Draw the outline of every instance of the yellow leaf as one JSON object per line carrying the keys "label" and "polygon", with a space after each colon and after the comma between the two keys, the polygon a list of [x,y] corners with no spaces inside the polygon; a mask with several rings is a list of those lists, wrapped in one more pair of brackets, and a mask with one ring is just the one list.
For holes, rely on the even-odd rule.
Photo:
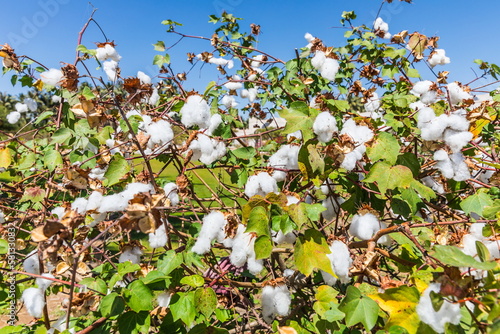
{"label": "yellow leaf", "polygon": [[2,148],[4,149],[0,149],[0,168],[7,168],[10,164],[12,160],[11,154],[9,149],[7,148]]}
{"label": "yellow leaf", "polygon": [[40,80],[38,80],[32,85],[39,91],[41,91],[43,89],[43,85],[44,85],[42,80],[38,79]]}

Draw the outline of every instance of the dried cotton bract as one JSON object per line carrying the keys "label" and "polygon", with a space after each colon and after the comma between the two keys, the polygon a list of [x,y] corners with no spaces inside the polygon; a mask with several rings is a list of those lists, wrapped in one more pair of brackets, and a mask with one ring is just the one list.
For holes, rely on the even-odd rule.
{"label": "dried cotton bract", "polygon": [[448,301],[444,300],[440,309],[436,312],[433,307],[430,295],[431,291],[436,293],[440,292],[441,285],[438,283],[431,283],[425,291],[424,291],[416,308],[417,313],[421,321],[433,328],[437,333],[444,333],[446,323],[451,323],[457,325],[460,323],[461,316],[460,309],[460,304],[455,304]]}

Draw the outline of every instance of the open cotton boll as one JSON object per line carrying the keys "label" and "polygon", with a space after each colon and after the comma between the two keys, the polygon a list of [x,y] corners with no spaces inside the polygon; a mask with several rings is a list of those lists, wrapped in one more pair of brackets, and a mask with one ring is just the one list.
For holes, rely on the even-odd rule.
{"label": "open cotton boll", "polygon": [[326,221],[330,221],[336,218],[338,215],[340,211],[340,205],[345,201],[344,199],[340,197],[328,196],[324,201],[323,199],[322,204],[326,209],[325,211],[321,212],[322,216]]}
{"label": "open cotton boll", "polygon": [[439,194],[444,194],[445,191],[443,185],[438,182],[431,176],[427,176],[421,179],[422,183],[428,187],[432,188],[431,189]]}
{"label": "open cotton boll", "polygon": [[169,306],[172,294],[169,292],[164,292],[160,294],[157,297],[158,306],[164,308]]}
{"label": "open cotton boll", "polygon": [[262,63],[266,57],[263,55],[257,55],[255,56],[254,56],[252,61],[251,63],[251,67],[256,68],[260,67],[262,64]]}
{"label": "open cotton boll", "polygon": [[139,182],[133,182],[128,184],[127,185],[122,193],[121,191],[122,196],[123,196],[129,200],[133,198],[136,194],[146,192],[148,192],[152,194],[155,193],[153,185],[149,183],[147,184]]}
{"label": "open cotton boll", "polygon": [[34,288],[32,287],[25,290],[22,295],[22,300],[27,310],[30,315],[36,318],[41,318],[43,314],[43,309],[45,305],[44,294],[41,288]]}
{"label": "open cotton boll", "polygon": [[387,23],[383,21],[383,19],[379,17],[374,21],[374,30],[376,31],[378,30],[384,32],[384,34],[383,38],[386,39],[390,39],[392,35],[388,32],[389,28]]}
{"label": "open cotton boll", "polygon": [[377,111],[380,109],[381,103],[378,94],[375,92],[373,92],[372,95],[364,105],[365,112],[359,114],[364,117],[370,117],[376,119],[381,118],[382,114],[381,116]]}
{"label": "open cotton boll", "polygon": [[274,241],[277,245],[284,244],[294,244],[296,240],[296,235],[292,232],[285,234],[284,234],[281,230],[277,232],[274,231],[272,232],[276,234],[272,237],[273,243]]}
{"label": "open cotton boll", "polygon": [[98,211],[101,213],[111,212],[124,211],[128,205],[128,200],[127,200],[123,197],[121,193],[117,193],[119,194],[115,194],[102,197],[101,203]]}
{"label": "open cotton boll", "polygon": [[330,141],[333,137],[334,133],[338,132],[338,128],[336,123],[336,119],[328,112],[326,111],[320,113],[316,118],[313,124],[313,129],[314,133],[318,136],[318,140],[325,143]]}
{"label": "open cotton boll", "polygon": [[262,259],[256,260],[256,256],[254,250],[254,246],[255,238],[252,239],[251,247],[247,248],[249,249],[249,253],[247,259],[247,268],[250,273],[254,275],[258,275],[263,269],[263,261]]}
{"label": "open cotton boll", "polygon": [[[279,150],[272,155],[269,159],[268,165],[273,168],[292,169],[298,169],[298,154],[301,146],[287,144],[282,146]],[[276,181],[280,182],[285,180],[286,176],[286,171],[274,171],[272,176]]]}
{"label": "open cotton boll", "polygon": [[449,178],[447,179],[453,178],[454,174],[454,171],[453,166],[448,155],[446,151],[442,150],[439,150],[434,153],[433,157],[436,162],[437,160],[436,168],[438,168],[441,172],[444,177]]}
{"label": "open cotton boll", "polygon": [[122,252],[119,257],[119,263],[123,263],[127,261],[129,261],[134,264],[139,264],[140,262],[141,257],[143,253],[141,249],[138,247],[125,246]]}
{"label": "open cotton boll", "polygon": [[57,207],[51,210],[51,212],[52,215],[58,215],[56,216],[61,220],[64,215],[66,211],[67,210],[63,207]]}
{"label": "open cotton boll", "polygon": [[452,164],[454,173],[453,178],[453,180],[458,181],[456,182],[464,181],[471,178],[470,172],[463,155],[461,152],[457,152],[450,155],[450,160]]}
{"label": "open cotton boll", "polygon": [[447,85],[447,89],[449,94],[450,101],[452,105],[456,105],[463,101],[464,100],[468,99],[472,99],[472,96],[468,93],[463,90],[457,82],[452,82]]}
{"label": "open cotton boll", "polygon": [[262,290],[261,298],[262,310],[262,314],[263,318],[267,323],[271,323],[274,318],[274,317],[276,310],[274,302],[274,296],[275,294],[274,287],[267,285]]}
{"label": "open cotton boll", "polygon": [[410,103],[409,107],[414,110],[417,111],[418,111],[423,108],[427,106],[421,101],[415,101],[417,102]]}
{"label": "open cotton boll", "polygon": [[222,125],[222,118],[220,114],[213,114],[210,119],[210,124],[208,128],[205,133],[210,136],[212,135],[214,131],[218,128],[221,123]]}
{"label": "open cotton boll", "polygon": [[429,107],[422,107],[421,109],[420,107],[417,116],[418,121],[417,122],[417,127],[421,129],[429,125],[433,119],[437,118],[433,109]]}
{"label": "open cotton boll", "polygon": [[429,91],[434,84],[435,83],[429,80],[424,80],[416,83],[415,83],[410,91],[410,93],[415,94],[413,95],[419,96]]}
{"label": "open cotton boll", "polygon": [[82,215],[86,213],[86,209],[88,201],[86,198],[80,197],[78,199],[77,197],[71,205],[71,209]]}
{"label": "open cotton boll", "polygon": [[209,251],[211,246],[211,242],[217,238],[220,234],[224,233],[224,227],[227,222],[223,214],[219,211],[213,211],[206,215],[203,219],[203,223],[197,240],[195,244],[191,250],[199,255],[203,255]]}
{"label": "open cotton boll", "polygon": [[40,264],[38,256],[38,252],[37,249],[35,249],[27,255],[25,260],[23,262],[23,268],[25,272],[38,275],[40,274]]}
{"label": "open cotton boll", "polygon": [[322,51],[316,51],[314,56],[311,60],[311,64],[315,69],[320,70],[324,63],[326,59],[326,56],[324,52]]}
{"label": "open cotton boll", "polygon": [[[43,291],[45,291],[53,282],[53,281],[49,279],[46,279],[39,277],[37,278],[36,279],[36,283],[38,287],[39,288]],[[48,273],[43,273],[41,276],[49,278],[55,278],[52,274]]]}
{"label": "open cotton boll", "polygon": [[90,179],[96,179],[102,181],[106,178],[104,176],[107,170],[107,167],[105,168],[96,167],[92,169],[88,175]]}
{"label": "open cotton boll", "polygon": [[322,66],[321,65],[320,73],[322,77],[326,79],[331,81],[335,80],[335,78],[340,66],[337,60],[332,58],[326,58]]}
{"label": "open cotton boll", "polygon": [[445,50],[443,49],[435,49],[431,54],[428,60],[429,64],[431,67],[435,67],[437,65],[445,65],[449,63],[450,63],[450,58],[446,56]]}
{"label": "open cotton boll", "polygon": [[28,106],[26,105],[28,104],[20,103],[19,102],[15,104],[15,108],[17,112],[22,113],[27,112],[28,110]]}
{"label": "open cotton boll", "polygon": [[165,193],[165,194],[170,201],[170,205],[172,206],[176,206],[179,204],[178,187],[175,183],[172,182],[165,184],[163,188]]}
{"label": "open cotton boll", "polygon": [[101,62],[105,60],[110,59],[116,62],[120,61],[121,57],[113,46],[109,44],[106,44],[102,47],[97,48],[96,53],[96,58]]}
{"label": "open cotton boll", "polygon": [[256,195],[261,195],[259,196],[265,197],[269,193],[278,191],[277,183],[275,179],[266,172],[261,172],[257,174],[250,176],[245,186],[245,193],[248,197],[252,197]]}
{"label": "open cotton boll", "polygon": [[138,71],[137,74],[137,78],[140,80],[141,84],[151,84],[152,82],[152,81],[151,77],[147,75],[143,72],[142,71]]}
{"label": "open cotton boll", "polygon": [[248,102],[254,102],[257,97],[258,91],[258,89],[256,88],[250,88],[248,89],[244,89],[240,91],[240,97],[242,98],[246,98],[250,101]]}
{"label": "open cotton boll", "polygon": [[34,99],[30,98],[25,98],[23,102],[31,112],[35,112],[37,110],[38,106],[37,102]]}
{"label": "open cotton boll", "polygon": [[450,148],[453,153],[456,153],[461,151],[463,147],[467,145],[473,137],[472,133],[468,131],[458,131],[451,129],[445,129],[443,137],[444,141]]}
{"label": "open cotton boll", "polygon": [[156,105],[160,98],[160,96],[158,92],[158,88],[156,87],[154,87],[152,92],[150,96],[149,97],[145,97],[143,98],[143,102],[153,106]]}
{"label": "open cotton boll", "polygon": [[376,232],[380,230],[381,225],[377,217],[371,213],[367,213],[363,215],[358,214],[354,215],[349,229],[350,234],[359,239],[364,240],[368,240],[372,238]]}
{"label": "open cotton boll", "polygon": [[363,145],[357,147],[352,151],[344,155],[344,159],[341,164],[340,167],[345,169],[349,171],[353,170],[355,168],[357,161],[361,160],[367,148]]}
{"label": "open cotton boll", "polygon": [[113,60],[108,60],[104,62],[103,63],[103,69],[107,76],[109,81],[116,81],[117,77],[117,74],[118,62]]}
{"label": "open cotton boll", "polygon": [[340,133],[341,135],[346,134],[352,138],[355,143],[359,144],[363,144],[373,138],[374,134],[372,130],[369,127],[361,125],[357,125],[353,119],[348,119],[344,124],[342,129]]}
{"label": "open cotton boll", "polygon": [[50,86],[60,86],[64,78],[64,75],[62,71],[58,69],[51,68],[51,69],[40,74],[40,78],[43,83]]}
{"label": "open cotton boll", "polygon": [[210,63],[220,66],[226,66],[227,64],[228,69],[232,69],[234,67],[234,63],[233,60],[230,60],[222,58],[211,57],[208,61]]}
{"label": "open cotton boll", "polygon": [[287,141],[291,141],[295,139],[301,140],[302,138],[302,134],[301,130],[297,130],[297,131],[287,134]]}
{"label": "open cotton boll", "polygon": [[[341,283],[345,284],[350,281],[349,273],[349,269],[352,265],[352,261],[348,247],[346,244],[338,240],[334,240],[329,248],[331,253],[327,255],[331,263],[333,272],[337,275]],[[333,282],[331,285],[335,284],[337,282]],[[334,277],[328,274],[330,277]],[[332,281],[330,278],[330,282]],[[325,275],[322,276],[325,277]]]}
{"label": "open cotton boll", "polygon": [[169,146],[172,141],[174,137],[173,131],[169,122],[165,120],[159,120],[146,125],[146,132],[150,137],[148,143],[148,147],[152,149],[157,145],[165,149]]}
{"label": "open cotton boll", "polygon": [[168,240],[168,236],[165,229],[165,225],[161,224],[155,231],[154,233],[149,233],[149,243],[152,248],[158,248],[163,247],[167,244]]}
{"label": "open cotton boll", "polygon": [[21,117],[21,113],[17,111],[11,111],[6,117],[7,120],[9,124],[15,124],[19,121]]}
{"label": "open cotton boll", "polygon": [[241,77],[238,75],[233,75],[231,81],[228,82],[224,84],[224,87],[229,90],[237,90],[243,87],[243,83],[237,81],[241,81]]}
{"label": "open cotton boll", "polygon": [[448,115],[443,114],[431,120],[430,122],[426,123],[425,127],[421,128],[421,133],[422,139],[430,141],[443,139],[442,138],[444,130],[448,127],[449,124],[448,119]]}
{"label": "open cotton boll", "polygon": [[417,313],[420,318],[420,320],[428,325],[438,333],[444,333],[446,323],[451,323],[457,325],[460,323],[461,315],[459,303],[451,303],[445,299],[440,309],[436,312],[433,307],[430,295],[431,291],[436,293],[440,293],[441,283],[431,283],[423,293],[416,308]]}
{"label": "open cotton boll", "polygon": [[54,103],[60,103],[62,101],[62,97],[57,95],[52,95],[51,100]]}
{"label": "open cotton boll", "polygon": [[196,125],[200,128],[204,129],[209,127],[211,114],[209,104],[199,95],[192,95],[187,98],[186,102],[183,106],[180,111],[182,115],[181,117],[181,121],[186,127],[190,127]]}
{"label": "open cotton boll", "polygon": [[304,38],[305,38],[307,42],[310,42],[308,43],[312,42],[315,38],[312,34],[308,33],[307,32],[304,36]]}
{"label": "open cotton boll", "polygon": [[222,99],[221,98],[221,103],[227,108],[235,108],[238,104],[235,99],[234,96],[228,95],[224,95]]}
{"label": "open cotton boll", "polygon": [[198,134],[197,139],[192,141],[189,147],[193,152],[192,159],[201,161],[204,164],[208,165],[223,157],[226,153],[226,148],[225,144],[221,141],[216,140],[209,137],[204,134]]}
{"label": "open cotton boll", "polygon": [[286,285],[279,285],[274,288],[275,289],[274,294],[274,301],[276,312],[278,315],[282,316],[286,316],[289,314],[290,310],[291,298],[290,293]]}

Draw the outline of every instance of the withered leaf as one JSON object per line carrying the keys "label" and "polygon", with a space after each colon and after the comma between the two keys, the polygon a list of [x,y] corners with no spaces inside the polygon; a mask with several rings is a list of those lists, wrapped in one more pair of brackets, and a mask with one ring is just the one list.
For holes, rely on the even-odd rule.
{"label": "withered leaf", "polygon": [[51,237],[57,233],[66,226],[56,221],[51,220],[46,222],[44,226],[39,226],[33,230],[31,232],[31,237],[34,242],[39,242],[44,241]]}

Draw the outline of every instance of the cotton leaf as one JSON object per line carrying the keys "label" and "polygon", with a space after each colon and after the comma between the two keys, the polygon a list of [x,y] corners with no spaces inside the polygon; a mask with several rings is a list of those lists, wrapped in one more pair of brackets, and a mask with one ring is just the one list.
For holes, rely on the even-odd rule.
{"label": "cotton leaf", "polygon": [[303,274],[307,276],[311,274],[315,268],[320,269],[336,277],[332,269],[331,263],[326,255],[331,253],[325,238],[319,230],[312,229],[306,230],[303,236],[299,236],[295,245],[295,264],[298,270]]}

